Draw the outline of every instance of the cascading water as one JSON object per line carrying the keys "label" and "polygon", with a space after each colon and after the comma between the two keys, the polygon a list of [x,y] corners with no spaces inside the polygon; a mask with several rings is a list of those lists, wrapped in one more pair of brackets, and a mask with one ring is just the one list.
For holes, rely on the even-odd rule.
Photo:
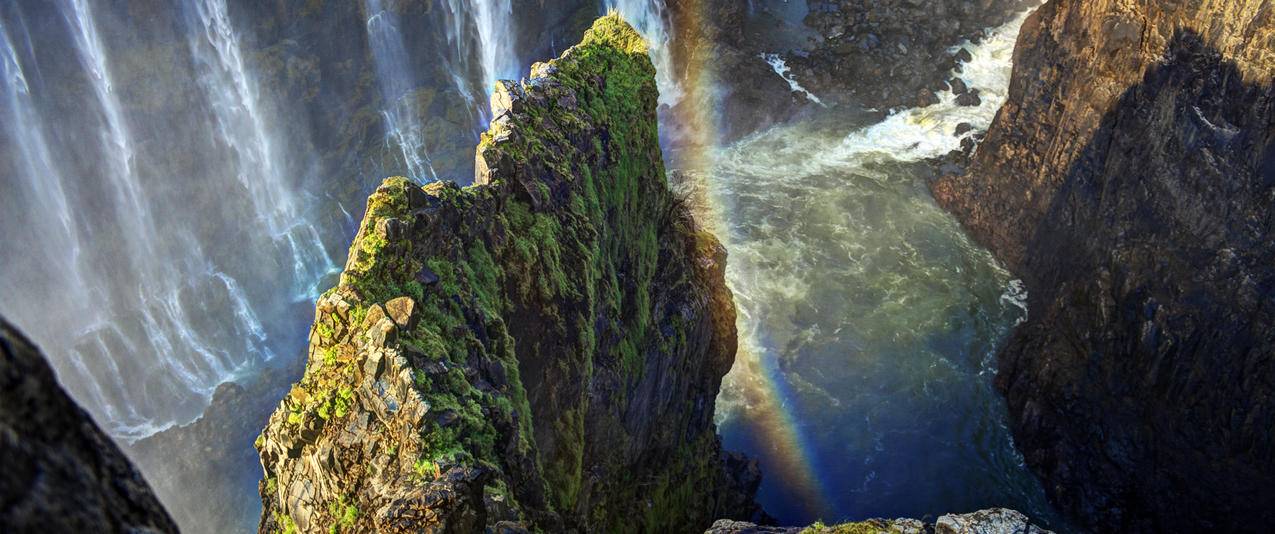
{"label": "cascading water", "polygon": [[484,79],[484,93],[490,93],[498,80],[519,77],[521,68],[514,47],[515,40],[512,28],[513,17],[511,0],[472,0],[472,14],[474,18],[480,47],[480,54]]}
{"label": "cascading water", "polygon": [[382,0],[366,0],[364,5],[367,16],[367,32],[376,68],[383,105],[381,113],[385,122],[388,145],[397,146],[410,178],[419,182],[437,180],[438,176],[433,167],[424,140],[422,114],[413,97],[413,91],[418,85],[400,32],[398,16],[384,7]]}
{"label": "cascading water", "polygon": [[287,164],[274,140],[278,137],[267,125],[257,88],[244,63],[238,35],[230,21],[226,0],[193,0],[185,4],[192,30],[189,34],[192,53],[200,67],[199,80],[210,101],[221,142],[232,149],[237,158],[232,173],[248,193],[254,210],[282,253],[291,255],[294,280],[300,284],[296,293],[298,300],[317,297],[315,283],[325,275],[337,269],[324,249],[316,227],[302,221],[289,186]]}
{"label": "cascading water", "polygon": [[[46,349],[63,384],[117,437],[140,437],[199,415],[214,387],[250,366],[271,359],[279,347],[260,318],[277,316],[291,298],[312,299],[320,277],[334,269],[313,226],[304,221],[287,162],[245,62],[224,0],[191,0],[179,6],[190,26],[188,47],[196,86],[204,101],[189,107],[190,117],[157,118],[135,103],[138,75],[117,76],[120,60],[111,57],[111,38],[94,9],[103,7],[85,0],[62,0],[53,4],[8,4],[0,7],[4,85],[0,112],[7,118],[0,149],[0,184],[7,193],[0,198],[0,312],[14,320]],[[56,50],[38,48],[27,26],[29,19],[41,23],[41,44],[57,41]],[[263,288],[292,288],[284,300],[263,294]]]}

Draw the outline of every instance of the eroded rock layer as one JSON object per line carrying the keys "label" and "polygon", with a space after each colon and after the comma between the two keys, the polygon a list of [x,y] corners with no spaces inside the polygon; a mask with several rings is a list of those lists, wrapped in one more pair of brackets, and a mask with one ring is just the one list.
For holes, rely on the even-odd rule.
{"label": "eroded rock layer", "polygon": [[935,197],[1028,283],[1030,319],[1015,332],[1000,357],[999,384],[1008,398],[1017,445],[1056,501],[1088,527],[1105,531],[1258,531],[1275,518],[1275,440],[1270,431],[1275,422],[1275,217],[1270,209],[1275,197],[1275,7],[1267,1],[1054,0],[1044,5],[1024,26],[1019,40],[1009,98],[965,175],[947,177],[934,184]]}
{"label": "eroded rock layer", "polygon": [[6,321],[0,318],[0,464],[3,474],[0,479],[0,530],[7,532],[176,532],[177,528],[142,477],[119,448],[62,389],[44,357],[34,345]]}
{"label": "eroded rock layer", "polygon": [[488,527],[558,531],[701,531],[716,518],[753,516],[757,471],[748,461],[722,453],[712,420],[714,398],[735,354],[734,306],[723,278],[725,252],[712,236],[697,227],[685,205],[668,190],[657,137],[655,76],[642,39],[615,15],[600,19],[577,45],[552,62],[534,65],[529,82],[502,82],[493,99],[495,120],[477,150],[475,187],[436,182],[422,188],[400,178],[389,179],[373,194],[338,286],[318,299],[306,374],[284,399],[257,442],[264,474],[262,531],[470,532]]}

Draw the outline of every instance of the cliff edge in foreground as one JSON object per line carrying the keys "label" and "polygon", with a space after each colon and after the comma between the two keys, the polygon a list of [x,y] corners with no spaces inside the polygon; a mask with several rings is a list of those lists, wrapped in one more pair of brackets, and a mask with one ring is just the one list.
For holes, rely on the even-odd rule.
{"label": "cliff edge in foreground", "polygon": [[1275,518],[1275,402],[1275,131],[1275,11],[1269,1],[1052,0],[1026,22],[1019,39],[1009,96],[965,175],[948,177],[934,184],[935,197],[1024,279],[1030,292],[1028,321],[1017,329],[1000,356],[998,383],[1007,396],[1016,443],[1054,500],[1083,524],[1100,531],[1233,532],[1265,530]]}
{"label": "cliff edge in foreground", "polygon": [[4,319],[0,317],[0,464],[3,468],[0,485],[0,531],[9,532],[177,532],[177,528],[142,477],[116,445],[62,389],[49,365],[36,347]]}
{"label": "cliff edge in foreground", "polygon": [[735,354],[734,306],[723,279],[725,252],[711,235],[701,230],[667,186],[657,138],[655,74],[642,39],[615,15],[598,20],[577,45],[552,62],[533,65],[530,82],[501,82],[492,100],[495,119],[478,148],[476,185],[462,189],[448,182],[417,186],[401,178],[389,178],[371,197],[339,285],[318,299],[305,375],[278,407],[257,443],[263,465],[261,530],[313,532],[470,532],[488,527],[553,531],[701,531],[718,518],[753,516],[756,466],[722,451],[713,424],[714,398]]}

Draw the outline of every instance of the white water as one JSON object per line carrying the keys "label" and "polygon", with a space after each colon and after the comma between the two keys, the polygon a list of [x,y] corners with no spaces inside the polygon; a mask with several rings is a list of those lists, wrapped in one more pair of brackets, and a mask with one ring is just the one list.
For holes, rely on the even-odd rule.
{"label": "white water", "polygon": [[[141,186],[133,169],[134,147],[130,132],[123,119],[118,98],[114,92],[112,78],[91,9],[86,0],[66,0],[69,4],[77,54],[87,73],[106,123],[101,133],[103,146],[109,147],[105,152],[108,168],[104,172],[114,186],[121,212],[120,223],[129,234],[139,236],[153,234],[154,229],[149,216],[149,207],[143,204]],[[148,240],[133,239],[128,242],[138,248],[130,251],[134,255],[151,255],[153,251]]]}
{"label": "white water", "polygon": [[403,39],[397,14],[385,9],[382,0],[365,0],[369,44],[372,50],[383,104],[381,113],[386,125],[387,147],[396,147],[406,167],[409,177],[419,182],[438,180],[438,176],[430,160],[429,151],[425,145],[422,118],[422,113],[413,97],[413,91],[417,85],[414,72]]}
{"label": "white water", "polygon": [[293,290],[297,298],[313,298],[315,290],[314,282],[337,269],[319,240],[316,229],[302,220],[298,213],[297,203],[291,191],[290,169],[274,140],[280,136],[269,128],[256,83],[246,68],[238,34],[230,21],[226,0],[188,0],[188,11],[193,11],[190,46],[199,69],[199,81],[210,101],[221,142],[233,149],[237,159],[234,169],[235,178],[246,189],[254,211],[277,247],[292,257],[293,278],[299,285]]}
{"label": "white water", "polygon": [[672,41],[674,33],[672,23],[663,0],[606,0],[604,7],[605,11],[617,11],[647,40],[650,56],[656,69],[656,79],[660,94],[658,102],[662,105],[672,106],[680,102],[685,93],[678,80],[672,54]]}
{"label": "white water", "polygon": [[503,79],[518,78],[520,74],[520,67],[514,47],[516,42],[512,28],[513,17],[511,0],[472,0],[472,13],[475,20],[480,47],[479,53],[481,58],[484,81],[484,92],[488,95],[493,91],[497,81]]}
{"label": "white water", "polygon": [[787,82],[792,92],[804,95],[809,100],[820,105],[824,105],[822,101],[799,83],[791,73],[789,68],[783,58],[777,54],[769,53],[763,53],[758,56],[768,64],[777,75]]}
{"label": "white water", "polygon": [[[128,106],[115,72],[123,58],[113,58],[94,3],[84,0],[61,0],[51,5],[65,25],[38,42],[56,42],[69,62],[52,66],[58,84],[82,80],[85,91],[73,110],[62,109],[42,78],[40,60],[52,53],[35,49],[20,5],[0,9],[0,51],[4,80],[0,112],[6,120],[0,144],[12,158],[0,161],[0,179],[7,194],[0,197],[0,310],[45,349],[61,381],[108,430],[123,438],[140,437],[197,416],[215,387],[247,368],[275,357],[261,316],[280,312],[279,299],[259,294],[262,288],[291,288],[290,298],[312,299],[320,277],[336,269],[321,243],[319,231],[302,217],[302,203],[294,193],[299,183],[278,141],[285,137],[268,126],[273,122],[245,61],[224,0],[187,0],[182,4],[195,83],[206,102],[191,113],[205,112],[209,125],[175,151],[161,148],[155,136],[181,135],[187,124],[156,122],[141,108]],[[137,87],[136,71],[128,71],[126,86]],[[170,168],[200,174],[173,176]]]}
{"label": "white water", "polygon": [[[831,115],[761,131],[717,152],[708,188],[724,216],[728,281],[736,298],[741,351],[718,400],[719,427],[726,447],[758,457],[767,474],[758,497],[769,512],[792,524],[880,515],[917,517],[953,509],[978,509],[989,503],[1012,506],[1036,517],[1050,512],[1040,484],[1024,469],[1004,424],[1004,407],[987,374],[997,344],[1022,317],[1024,292],[987,252],[970,241],[957,223],[935,204],[927,189],[925,160],[959,148],[958,124],[969,123],[976,133],[987,128],[1006,97],[1014,41],[1025,14],[1003,26],[978,45],[964,44],[974,58],[954,73],[981,92],[982,106],[961,108],[949,91],[932,107],[898,110],[879,119],[875,113]],[[826,503],[795,490],[803,487],[818,488]]]}

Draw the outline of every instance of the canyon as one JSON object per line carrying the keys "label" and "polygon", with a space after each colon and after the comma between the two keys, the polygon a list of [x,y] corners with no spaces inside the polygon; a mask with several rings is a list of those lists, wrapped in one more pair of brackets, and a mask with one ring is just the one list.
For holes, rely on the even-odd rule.
{"label": "canyon", "polygon": [[9,452],[0,482],[5,530],[348,532],[1063,532],[1260,531],[1275,509],[1272,389],[1275,197],[1275,15],[1267,1],[1022,1],[453,0],[92,2],[63,0],[0,5],[0,168],[6,193],[0,200],[0,315],[1,376],[0,447]]}

